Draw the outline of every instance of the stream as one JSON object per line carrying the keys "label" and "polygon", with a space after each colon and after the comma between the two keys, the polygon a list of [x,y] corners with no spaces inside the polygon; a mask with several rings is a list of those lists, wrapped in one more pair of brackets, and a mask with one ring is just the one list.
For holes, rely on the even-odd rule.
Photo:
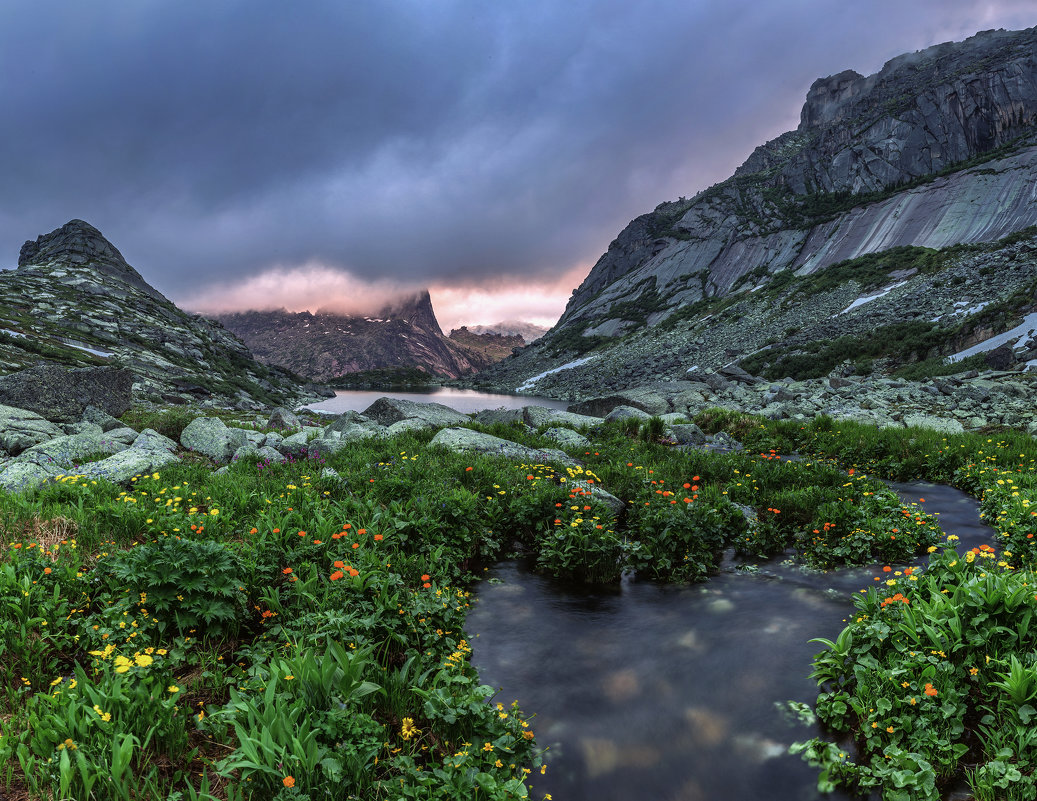
{"label": "stream", "polygon": [[[853,609],[851,595],[874,582],[881,566],[817,573],[775,561],[760,563],[758,571],[742,572],[732,563],[703,585],[668,586],[624,579],[620,587],[591,589],[536,574],[514,559],[491,567],[473,594],[477,599],[466,625],[482,681],[502,689],[495,700],[508,704],[515,698],[531,719],[539,747],[547,747],[547,774],[530,776],[531,799],[550,793],[556,801],[799,801],[852,798],[846,793],[819,794],[816,789],[816,771],[785,751],[792,742],[816,736],[818,729],[790,720],[777,705],[791,699],[813,705],[817,688],[810,676],[812,656],[822,649],[811,637],[835,638]],[[951,487],[922,483],[889,484],[905,500],[938,515],[944,532],[960,536],[959,549],[993,542],[993,531],[980,522],[976,500]]]}

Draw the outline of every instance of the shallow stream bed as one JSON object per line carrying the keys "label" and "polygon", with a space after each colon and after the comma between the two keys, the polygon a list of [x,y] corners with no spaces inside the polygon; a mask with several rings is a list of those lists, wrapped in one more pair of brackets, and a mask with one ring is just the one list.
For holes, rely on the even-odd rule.
{"label": "shallow stream bed", "polygon": [[[516,698],[531,720],[540,747],[549,747],[547,774],[532,776],[532,799],[551,793],[556,801],[759,801],[804,801],[817,798],[848,799],[846,794],[818,794],[815,771],[785,751],[791,742],[815,736],[813,728],[789,720],[776,705],[789,699],[813,704],[817,687],[809,677],[812,656],[822,648],[811,637],[835,638],[852,609],[852,594],[874,583],[880,566],[819,574],[773,561],[749,573],[730,568],[704,584],[674,587],[627,580],[618,588],[585,588],[538,576],[517,560],[491,567],[475,594],[477,601],[466,625],[473,647],[473,660],[484,682],[502,689],[496,700],[507,704]],[[903,498],[939,515],[944,532],[960,536],[959,548],[992,542],[993,532],[979,522],[977,501],[950,487],[914,483],[891,485]]]}

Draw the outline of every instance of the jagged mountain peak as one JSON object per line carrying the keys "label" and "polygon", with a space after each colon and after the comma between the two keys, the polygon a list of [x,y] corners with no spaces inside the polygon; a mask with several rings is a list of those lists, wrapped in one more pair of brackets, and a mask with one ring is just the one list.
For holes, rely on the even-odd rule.
{"label": "jagged mountain peak", "polygon": [[146,282],[143,278],[125,259],[121,253],[97,228],[80,219],[73,219],[49,233],[40,235],[34,240],[28,240],[21,246],[18,262],[18,269],[24,269],[39,265],[58,263],[68,267],[80,268],[88,266],[106,275],[124,282],[156,299],[166,301],[165,297]]}

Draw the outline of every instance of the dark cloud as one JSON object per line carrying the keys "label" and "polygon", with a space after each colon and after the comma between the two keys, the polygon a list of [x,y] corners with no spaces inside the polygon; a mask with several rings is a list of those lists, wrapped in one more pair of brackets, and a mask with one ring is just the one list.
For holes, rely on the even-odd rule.
{"label": "dark cloud", "polygon": [[366,280],[445,285],[549,280],[595,260],[627,220],[667,199],[691,194],[725,177],[762,141],[796,125],[804,93],[814,78],[849,68],[871,73],[890,57],[990,27],[1022,28],[1037,21],[1031,2],[764,0],[728,2],[590,0],[318,2],[287,4],[263,0],[201,3],[78,1],[6,4],[0,12],[0,104],[6,115],[0,142],[0,265],[13,266],[21,242],[78,216],[98,226],[154,285],[174,298],[194,297],[275,268],[320,264]]}

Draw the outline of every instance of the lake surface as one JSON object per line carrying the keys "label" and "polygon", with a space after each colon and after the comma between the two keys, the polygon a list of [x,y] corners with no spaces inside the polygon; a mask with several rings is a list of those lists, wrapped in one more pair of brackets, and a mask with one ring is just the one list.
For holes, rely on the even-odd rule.
{"label": "lake surface", "polygon": [[[549,746],[547,775],[532,775],[532,799],[550,792],[557,801],[805,801],[824,798],[848,801],[847,793],[818,794],[815,771],[785,751],[790,743],[817,735],[818,730],[789,720],[775,705],[788,699],[813,704],[817,687],[809,677],[812,656],[823,648],[808,639],[821,636],[834,639],[853,610],[851,596],[881,574],[878,566],[819,574],[775,562],[761,564],[758,573],[739,572],[734,565],[704,584],[677,587],[627,580],[619,587],[589,589],[537,575],[517,560],[501,563],[485,574],[501,583],[479,582],[474,594],[477,599],[466,625],[483,682],[502,689],[496,700],[507,704],[516,698],[531,720],[540,747]],[[945,533],[961,536],[960,548],[993,542],[993,531],[979,522],[977,501],[950,487],[913,483],[892,485],[905,501],[937,514]]]}
{"label": "lake surface", "polygon": [[362,412],[380,397],[387,397],[412,400],[418,402],[433,402],[440,403],[462,413],[470,413],[486,409],[506,408],[511,409],[531,405],[537,405],[564,410],[571,402],[535,396],[486,393],[472,390],[443,387],[430,387],[424,390],[413,389],[405,391],[383,390],[337,390],[336,396],[304,407],[308,409],[338,414],[348,411]]}

